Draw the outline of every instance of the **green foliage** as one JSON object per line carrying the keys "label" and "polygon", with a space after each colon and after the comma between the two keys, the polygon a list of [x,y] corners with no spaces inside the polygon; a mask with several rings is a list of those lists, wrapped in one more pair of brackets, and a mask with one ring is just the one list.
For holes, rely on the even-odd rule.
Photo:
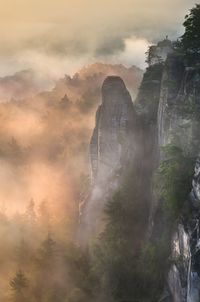
{"label": "green foliage", "polygon": [[99,280],[97,280],[93,268],[93,262],[90,254],[88,249],[81,249],[71,244],[68,247],[65,253],[65,259],[71,281],[70,281],[73,286],[70,286],[67,297],[69,302],[75,302],[95,301],[95,297],[99,295],[98,286]]}
{"label": "green foliage", "polygon": [[183,24],[185,28],[185,32],[182,36],[180,40],[181,44],[181,46],[185,52],[190,62],[198,62],[196,61],[200,59],[200,4],[196,4],[196,6],[190,10],[190,14],[185,16],[185,20]]}
{"label": "green foliage", "polygon": [[164,239],[159,241],[155,244],[146,244],[144,240],[144,236],[146,228],[146,210],[143,206],[144,204],[141,198],[142,194],[140,192],[140,199],[137,190],[139,189],[138,184],[133,184],[129,188],[116,193],[116,194],[106,207],[105,211],[107,216],[107,224],[105,230],[99,239],[94,251],[95,257],[94,268],[101,282],[101,289],[104,301],[142,301],[155,302],[159,297],[163,289],[163,285],[166,272],[169,266],[168,259],[170,245]]}
{"label": "green foliage", "polygon": [[163,152],[165,159],[161,163],[156,174],[155,179],[155,186],[156,192],[159,198],[163,199],[164,203],[165,210],[169,211],[171,216],[176,219],[180,214],[186,200],[191,189],[192,177],[193,174],[194,160],[185,156],[180,148],[169,144],[163,148]]}
{"label": "green foliage", "polygon": [[149,46],[147,52],[145,53],[146,57],[146,61],[145,61],[148,65],[149,67],[152,63],[152,61],[155,57],[155,52],[156,46]]}
{"label": "green foliage", "polygon": [[154,46],[149,46],[148,51],[144,54],[146,54],[146,62],[149,66],[153,64],[155,61],[158,64],[162,64],[163,62],[162,57],[157,54],[157,46],[153,45]]}
{"label": "green foliage", "polygon": [[116,302],[133,300],[145,302],[154,302],[159,299],[162,292],[166,274],[171,264],[170,255],[170,241],[173,222],[182,212],[184,203],[190,191],[191,181],[193,170],[193,160],[185,156],[179,147],[172,145],[168,145],[162,149],[165,158],[160,165],[155,178],[156,191],[160,199],[162,199],[164,206],[158,219],[163,219],[165,226],[162,230],[162,236],[159,236],[150,243],[144,241],[148,219],[148,209],[139,179],[136,176],[136,171],[127,177],[127,181],[108,203],[105,208],[106,222],[106,226],[104,231],[101,235],[94,249],[94,256],[93,269],[96,273],[100,281],[100,289],[102,294],[103,300]]}
{"label": "green foliage", "polygon": [[141,289],[139,294],[139,298],[143,297],[149,300],[146,301],[155,301],[159,300],[159,298],[163,290],[163,285],[165,280],[166,274],[169,268],[170,262],[169,263],[170,246],[163,236],[163,238],[159,240],[155,243],[149,243],[144,245],[143,249],[138,261],[139,272],[138,276]]}
{"label": "green foliage", "polygon": [[118,191],[108,203],[105,209],[106,219],[106,226],[104,231],[101,235],[94,249],[94,269],[100,281],[102,295],[102,299],[106,301],[130,301],[145,298],[148,293],[141,290],[143,290],[140,273],[140,251],[143,244],[146,229],[148,221],[148,208],[145,202],[145,198],[141,192],[138,179],[135,172],[134,175],[129,175],[126,182],[120,191]]}

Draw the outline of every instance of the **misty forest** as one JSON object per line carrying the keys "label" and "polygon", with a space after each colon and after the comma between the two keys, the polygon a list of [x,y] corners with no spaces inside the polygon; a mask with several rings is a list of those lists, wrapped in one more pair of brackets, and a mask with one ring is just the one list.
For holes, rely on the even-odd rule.
{"label": "misty forest", "polygon": [[130,66],[105,62],[93,62],[81,68],[72,75],[65,75],[56,81],[51,89],[42,89],[45,80],[32,69],[22,70],[0,78],[0,242],[0,302],[200,302],[200,73],[200,4],[196,4],[188,12],[183,22],[183,33],[173,39],[165,33],[162,40],[147,45],[145,70],[134,65]]}

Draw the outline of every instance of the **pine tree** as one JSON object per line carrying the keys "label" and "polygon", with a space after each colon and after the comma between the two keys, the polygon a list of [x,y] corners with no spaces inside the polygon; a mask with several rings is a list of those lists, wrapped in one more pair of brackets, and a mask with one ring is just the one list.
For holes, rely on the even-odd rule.
{"label": "pine tree", "polygon": [[49,233],[47,237],[44,241],[39,251],[39,258],[38,258],[40,266],[45,270],[49,271],[49,270],[53,269],[55,265],[56,255],[56,243],[52,238],[50,234]]}
{"label": "pine tree", "polygon": [[25,291],[28,286],[28,280],[24,274],[20,269],[19,271],[17,271],[15,276],[10,282],[10,287],[13,292],[14,290],[14,301],[19,302],[21,302],[26,301],[25,296]]}

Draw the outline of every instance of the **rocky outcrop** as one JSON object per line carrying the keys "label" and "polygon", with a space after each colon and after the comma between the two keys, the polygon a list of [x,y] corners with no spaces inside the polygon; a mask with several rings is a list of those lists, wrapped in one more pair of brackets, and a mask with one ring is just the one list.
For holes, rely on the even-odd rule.
{"label": "rocky outcrop", "polygon": [[187,300],[188,284],[188,280],[191,261],[190,246],[190,241],[188,233],[185,230],[183,225],[179,223],[177,230],[174,234],[172,240],[172,256],[173,264],[168,274],[167,283],[170,294],[174,302],[186,302]]}
{"label": "rocky outcrop", "polygon": [[141,83],[138,95],[135,102],[135,106],[137,113],[140,118],[142,125],[148,125],[148,126],[153,124],[157,126],[157,115],[160,98],[161,83],[162,79],[163,71],[163,64],[156,64],[148,67],[143,77],[142,83]]}
{"label": "rocky outcrop", "polygon": [[123,176],[124,172],[129,164],[133,161],[137,151],[136,148],[137,144],[134,136],[135,134],[134,130],[136,126],[136,113],[134,109],[131,97],[122,79],[116,76],[110,76],[105,79],[102,88],[102,103],[97,110],[96,119],[96,125],[91,140],[90,147],[90,151],[92,178],[92,187],[90,193],[81,210],[81,228],[80,241],[85,242],[91,239],[101,230],[103,210],[106,202],[113,192],[118,188]]}
{"label": "rocky outcrop", "polygon": [[143,154],[142,151],[138,159],[141,164],[140,170],[142,175],[142,186],[141,190],[146,193],[147,205],[150,209],[149,214],[149,225],[148,236],[152,235],[151,234],[155,218],[154,216],[156,208],[155,205],[155,200],[152,195],[153,174],[158,164],[159,159],[159,155],[157,129],[158,129],[157,116],[160,97],[161,86],[163,70],[163,64],[156,64],[148,67],[145,73],[140,87],[139,92],[134,105],[140,122],[139,126],[140,134],[140,140],[139,145],[140,150],[143,150]]}
{"label": "rocky outcrop", "polygon": [[158,42],[158,43],[159,44],[150,46],[149,50],[149,54],[147,60],[150,66],[163,62],[166,60],[168,54],[172,52],[173,52],[173,45],[172,41],[169,40],[167,35],[167,37],[162,41]]}
{"label": "rocky outcrop", "polygon": [[96,118],[96,125],[92,137],[90,147],[90,151],[92,170],[92,177],[94,182],[107,182],[108,177],[114,174],[127,164],[125,161],[130,161],[134,151],[132,148],[133,140],[134,126],[136,122],[136,116],[131,97],[122,79],[114,76],[110,76],[104,81],[102,89],[102,103],[97,111]]}

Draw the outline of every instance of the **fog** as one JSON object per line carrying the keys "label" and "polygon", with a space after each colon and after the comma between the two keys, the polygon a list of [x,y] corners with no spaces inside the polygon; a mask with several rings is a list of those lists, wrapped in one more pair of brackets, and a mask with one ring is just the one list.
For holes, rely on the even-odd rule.
{"label": "fog", "polygon": [[[89,150],[90,140],[95,123],[95,112],[101,100],[101,86],[107,75],[121,76],[130,92],[133,102],[137,94],[145,67],[145,53],[149,46],[168,35],[170,39],[175,39],[181,34],[183,17],[195,1],[181,0],[170,1],[164,0],[109,0],[105,1],[79,0],[45,0],[41,1],[37,0],[0,0],[1,7],[0,14],[0,119],[1,123],[0,134],[0,230],[1,246],[0,257],[1,271],[0,300],[6,302],[68,302],[105,301],[100,298],[94,299],[94,294],[98,293],[99,280],[104,278],[101,265],[98,272],[98,261],[91,264],[88,250],[81,249],[77,240],[80,219],[79,212],[90,191],[91,177]],[[131,224],[140,217],[141,212],[145,212],[142,206],[137,210],[140,200],[134,190],[134,181],[130,180],[131,193],[136,200],[136,205],[133,209],[134,219],[129,216]],[[98,202],[101,198],[101,188],[97,188],[92,197]],[[110,259],[105,248],[105,259],[101,258],[110,264]],[[98,259],[100,249],[95,244]],[[136,243],[138,234],[137,227],[135,233]],[[145,224],[141,219],[139,227]],[[122,202],[120,195],[118,203]]]}
{"label": "fog", "polygon": [[180,0],[173,1],[159,0],[141,0],[143,1],[132,0],[118,1],[117,4],[112,0],[99,2],[88,0],[65,1],[61,0],[57,1],[29,1],[17,0],[14,2],[1,0],[0,25],[0,38],[1,42],[0,57],[0,62],[1,68],[0,75],[10,74],[21,69],[33,68],[46,75],[49,81],[57,79],[65,74],[72,74],[79,68],[86,64],[98,61],[127,64],[129,66],[135,64],[144,69],[145,53],[148,45],[154,43],[168,35],[171,39],[175,39],[180,35],[183,30],[182,25],[183,17],[196,1]]}

